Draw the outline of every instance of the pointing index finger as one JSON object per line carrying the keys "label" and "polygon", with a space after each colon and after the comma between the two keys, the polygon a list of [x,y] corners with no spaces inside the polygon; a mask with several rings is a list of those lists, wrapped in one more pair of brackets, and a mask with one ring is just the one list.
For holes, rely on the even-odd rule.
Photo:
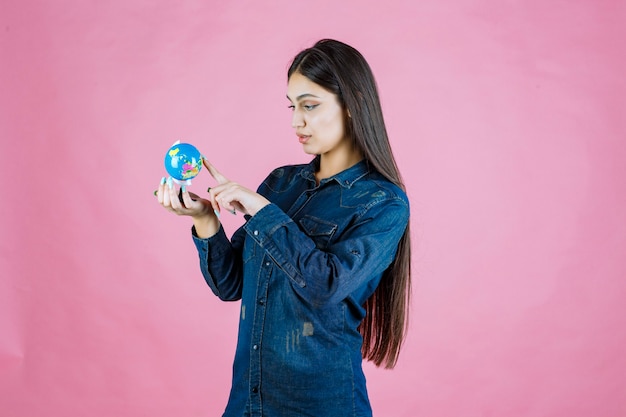
{"label": "pointing index finger", "polygon": [[202,159],[203,164],[207,169],[211,175],[219,184],[223,184],[228,182],[229,180],[218,171],[204,156]]}

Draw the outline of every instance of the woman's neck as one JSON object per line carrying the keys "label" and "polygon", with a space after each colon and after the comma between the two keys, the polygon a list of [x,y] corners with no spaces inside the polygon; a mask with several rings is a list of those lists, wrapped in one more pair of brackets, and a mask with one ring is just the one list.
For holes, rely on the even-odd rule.
{"label": "woman's neck", "polygon": [[333,176],[351,167],[359,162],[363,159],[362,153],[354,149],[352,152],[342,153],[324,154],[320,155],[319,169],[315,174],[318,184],[322,180]]}

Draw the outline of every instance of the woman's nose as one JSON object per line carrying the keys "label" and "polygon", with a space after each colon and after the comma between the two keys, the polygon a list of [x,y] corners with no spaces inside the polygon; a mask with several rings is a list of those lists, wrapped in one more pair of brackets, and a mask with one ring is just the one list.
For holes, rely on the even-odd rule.
{"label": "woman's nose", "polygon": [[297,110],[294,110],[292,116],[292,127],[294,128],[303,127],[304,125],[304,120],[303,116],[301,112]]}

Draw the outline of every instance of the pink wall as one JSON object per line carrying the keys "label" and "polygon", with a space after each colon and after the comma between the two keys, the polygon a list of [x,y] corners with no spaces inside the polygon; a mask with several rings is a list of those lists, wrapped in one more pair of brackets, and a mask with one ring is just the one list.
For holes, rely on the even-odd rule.
{"label": "pink wall", "polygon": [[[307,161],[292,133],[285,95],[285,69],[293,54],[322,37],[337,37],[361,49],[377,74],[390,134],[412,198],[415,284],[411,332],[397,369],[391,372],[366,367],[375,416],[609,417],[626,416],[626,164],[625,5],[619,1],[387,1],[365,8],[360,1],[182,1],[0,1],[0,136],[2,143],[0,218],[0,412],[1,416],[218,416],[228,393],[238,308],[214,299],[198,271],[187,219],[171,217],[155,203],[152,192],[163,174],[162,154],[178,138],[196,143],[225,174],[253,188],[275,165]],[[198,193],[212,182],[204,174],[191,188]],[[239,216],[226,220],[229,233],[243,221]]]}

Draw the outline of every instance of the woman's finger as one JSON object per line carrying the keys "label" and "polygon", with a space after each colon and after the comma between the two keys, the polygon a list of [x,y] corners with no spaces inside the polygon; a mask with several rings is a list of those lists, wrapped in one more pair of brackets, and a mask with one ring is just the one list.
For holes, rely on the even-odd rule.
{"label": "woman's finger", "polygon": [[216,169],[206,158],[202,158],[203,165],[205,166],[211,175],[218,183],[219,184],[224,184],[228,182],[229,180]]}
{"label": "woman's finger", "polygon": [[167,181],[166,188],[166,193],[169,200],[169,204],[170,206],[173,210],[177,210],[181,208],[181,204],[178,195],[177,191],[174,185],[173,180],[170,176]]}
{"label": "woman's finger", "polygon": [[212,207],[213,211],[218,218],[220,217],[220,207],[215,197],[215,192],[212,188],[208,187],[207,191],[209,195],[209,201]]}
{"label": "woman's finger", "polygon": [[166,178],[164,177],[163,177],[157,189],[156,195],[157,197],[158,202],[161,204],[163,204],[163,202],[164,186],[166,182]]}
{"label": "woman's finger", "polygon": [[162,197],[162,204],[165,208],[169,208],[171,204],[170,203],[170,196],[169,191],[166,184],[162,186],[160,186],[160,193]]}
{"label": "woman's finger", "polygon": [[227,184],[221,185],[212,189],[212,193],[215,199],[220,205],[223,208],[234,214],[238,211],[245,213],[245,205],[243,202],[246,197],[247,190],[236,183],[230,182]]}

